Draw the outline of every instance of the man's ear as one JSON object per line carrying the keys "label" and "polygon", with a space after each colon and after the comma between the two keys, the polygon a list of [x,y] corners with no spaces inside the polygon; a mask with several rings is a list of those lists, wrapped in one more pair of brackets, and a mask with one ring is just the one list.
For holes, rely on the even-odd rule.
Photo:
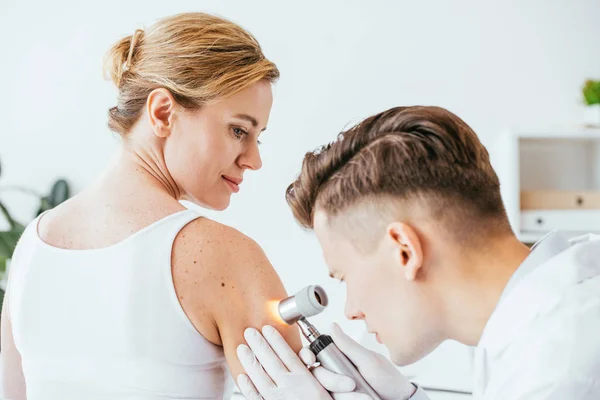
{"label": "man's ear", "polygon": [[170,134],[173,122],[173,116],[176,104],[174,98],[170,92],[163,88],[159,88],[152,91],[149,95],[146,104],[150,124],[156,136],[164,138]]}
{"label": "man's ear", "polygon": [[406,279],[410,281],[415,280],[418,272],[423,264],[423,254],[420,240],[415,230],[408,224],[400,222],[394,222],[389,224],[386,233],[394,248],[394,252],[398,262],[403,268]]}

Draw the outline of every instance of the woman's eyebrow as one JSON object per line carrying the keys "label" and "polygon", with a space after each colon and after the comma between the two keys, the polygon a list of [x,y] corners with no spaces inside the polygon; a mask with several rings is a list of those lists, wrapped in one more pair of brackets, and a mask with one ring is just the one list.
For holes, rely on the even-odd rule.
{"label": "woman's eyebrow", "polygon": [[253,127],[257,127],[258,125],[258,121],[253,117],[247,114],[237,114],[232,117],[242,119],[248,121],[252,124]]}
{"label": "woman's eyebrow", "polygon": [[[237,114],[232,117],[245,120],[251,123],[251,124],[255,129],[258,125],[258,123],[257,119],[247,114]],[[266,127],[261,130],[261,131],[265,131],[266,129]]]}

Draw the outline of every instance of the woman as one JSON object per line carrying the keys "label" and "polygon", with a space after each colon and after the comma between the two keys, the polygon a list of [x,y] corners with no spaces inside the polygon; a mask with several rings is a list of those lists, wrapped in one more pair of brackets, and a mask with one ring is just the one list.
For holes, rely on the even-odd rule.
{"label": "woman", "polygon": [[[280,75],[275,65],[265,58],[258,43],[249,33],[227,20],[200,13],[187,13],[163,19],[148,29],[121,40],[109,51],[106,66],[119,91],[117,106],[109,110],[109,127],[122,136],[122,145],[103,175],[91,186],[58,207],[42,215],[28,226],[15,251],[2,316],[2,342],[4,397],[12,399],[221,399],[226,395],[227,364],[234,378],[243,371],[236,356],[236,347],[244,341],[244,327],[277,323],[266,308],[267,301],[287,296],[281,282],[259,246],[238,231],[205,218],[186,208],[178,201],[185,199],[207,208],[221,210],[228,207],[231,195],[239,191],[245,171],[262,168],[257,139],[266,127],[272,103],[271,85]],[[297,351],[300,347],[299,333],[279,324],[280,330]]]}

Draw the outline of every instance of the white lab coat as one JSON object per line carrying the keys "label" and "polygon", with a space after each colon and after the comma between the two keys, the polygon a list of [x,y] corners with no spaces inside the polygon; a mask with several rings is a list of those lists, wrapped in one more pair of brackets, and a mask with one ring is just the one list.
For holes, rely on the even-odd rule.
{"label": "white lab coat", "polygon": [[486,326],[475,353],[475,366],[474,395],[476,399],[495,400],[583,400],[600,399],[600,235],[587,235],[569,240],[561,231],[554,231],[536,244],[530,254],[510,280],[496,308]]}
{"label": "white lab coat", "polygon": [[[538,242],[507,284],[498,304],[487,323],[475,352],[474,399],[486,400],[600,400],[600,235],[587,235],[569,240],[561,231],[554,231]],[[410,400],[429,400],[428,396],[420,389]]]}

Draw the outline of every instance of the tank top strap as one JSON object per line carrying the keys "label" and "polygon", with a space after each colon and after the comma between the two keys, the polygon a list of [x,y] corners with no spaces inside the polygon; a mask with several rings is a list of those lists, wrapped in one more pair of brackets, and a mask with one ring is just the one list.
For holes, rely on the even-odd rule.
{"label": "tank top strap", "polygon": [[204,217],[196,211],[190,209],[186,209],[179,212],[170,216],[167,224],[164,224],[164,227],[161,233],[166,241],[172,244],[178,234],[186,225],[195,220],[199,218]]}

